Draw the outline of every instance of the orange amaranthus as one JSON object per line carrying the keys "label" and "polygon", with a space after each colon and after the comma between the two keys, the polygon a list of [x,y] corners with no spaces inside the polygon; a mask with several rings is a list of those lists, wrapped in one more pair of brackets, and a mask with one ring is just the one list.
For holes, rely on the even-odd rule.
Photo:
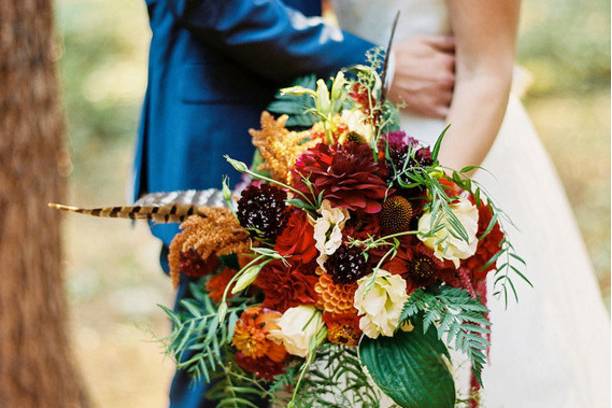
{"label": "orange amaranthus", "polygon": [[317,144],[320,140],[309,140],[310,133],[306,132],[293,132],[288,130],[285,126],[288,119],[288,115],[283,115],[276,119],[269,113],[264,111],[261,116],[261,130],[250,129],[249,132],[252,137],[253,144],[259,151],[264,161],[262,165],[261,170],[269,171],[273,178],[282,182],[287,182],[288,176],[290,171],[300,154],[309,148]]}
{"label": "orange amaranthus", "polygon": [[[195,215],[188,218],[181,226],[181,233],[175,236],[170,246],[168,258],[172,280],[175,287],[178,285],[181,273],[193,276],[200,276],[213,270],[216,265],[216,257],[248,251],[250,247],[249,233],[241,227],[237,219],[229,209],[223,208],[204,208],[199,211],[204,215]],[[199,273],[188,273],[194,269]],[[197,267],[192,268],[193,264]]]}

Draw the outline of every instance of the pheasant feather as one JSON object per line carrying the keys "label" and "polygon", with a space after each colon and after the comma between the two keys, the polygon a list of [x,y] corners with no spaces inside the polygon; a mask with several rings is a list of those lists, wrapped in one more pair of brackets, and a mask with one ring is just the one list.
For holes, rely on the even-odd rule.
{"label": "pheasant feather", "polygon": [[120,206],[93,208],[89,209],[53,203],[49,203],[49,207],[64,211],[99,217],[116,218],[126,218],[134,220],[150,220],[159,223],[182,223],[188,216],[195,215],[206,216],[202,210],[211,207],[225,207],[222,192],[213,188],[207,190],[191,190],[166,193],[152,193],[144,196],[130,206]]}

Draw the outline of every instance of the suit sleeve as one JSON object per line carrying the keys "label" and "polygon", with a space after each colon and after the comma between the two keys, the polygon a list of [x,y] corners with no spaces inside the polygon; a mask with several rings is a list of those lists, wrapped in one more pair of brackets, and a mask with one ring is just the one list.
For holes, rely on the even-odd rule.
{"label": "suit sleeve", "polygon": [[221,52],[261,75],[275,81],[284,81],[306,73],[328,74],[340,68],[365,61],[365,52],[374,45],[358,37],[327,24],[319,17],[307,17],[295,10],[286,6],[279,0],[170,0],[170,4],[179,21],[197,38],[211,47],[218,48]]}

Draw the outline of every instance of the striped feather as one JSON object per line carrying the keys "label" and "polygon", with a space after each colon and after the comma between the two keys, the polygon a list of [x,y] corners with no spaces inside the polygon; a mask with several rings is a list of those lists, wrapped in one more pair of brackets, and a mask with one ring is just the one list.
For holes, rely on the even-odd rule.
{"label": "striped feather", "polygon": [[141,197],[134,205],[149,206],[162,206],[172,204],[183,204],[196,206],[217,207],[224,207],[225,205],[223,194],[219,189],[207,189],[205,190],[189,190],[169,192],[164,192],[150,193]]}
{"label": "striped feather", "polygon": [[159,223],[181,223],[188,217],[195,214],[205,216],[200,209],[211,207],[224,207],[222,191],[211,189],[208,190],[192,190],[167,193],[152,193],[144,196],[131,206],[121,206],[94,208],[89,209],[53,203],[49,203],[49,207],[64,211],[99,217],[116,218],[125,218],[135,220],[150,220]]}

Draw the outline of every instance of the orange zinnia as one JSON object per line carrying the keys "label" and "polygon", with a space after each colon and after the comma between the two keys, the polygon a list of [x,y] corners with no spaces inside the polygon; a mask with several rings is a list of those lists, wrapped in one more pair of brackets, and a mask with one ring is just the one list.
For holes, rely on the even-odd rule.
{"label": "orange zinnia", "polygon": [[323,319],[328,329],[327,338],[330,343],[351,347],[356,347],[362,334],[362,332],[359,327],[359,318],[356,313],[352,315],[347,314],[343,315],[332,314],[325,312],[323,315]]}
{"label": "orange zinnia", "polygon": [[281,317],[281,313],[264,308],[260,306],[254,306],[246,309],[242,314],[236,325],[234,336],[232,342],[235,347],[247,357],[255,359],[266,356],[275,362],[281,362],[286,358],[287,353],[283,345],[277,343],[270,339],[270,330],[279,329],[276,320]]}

